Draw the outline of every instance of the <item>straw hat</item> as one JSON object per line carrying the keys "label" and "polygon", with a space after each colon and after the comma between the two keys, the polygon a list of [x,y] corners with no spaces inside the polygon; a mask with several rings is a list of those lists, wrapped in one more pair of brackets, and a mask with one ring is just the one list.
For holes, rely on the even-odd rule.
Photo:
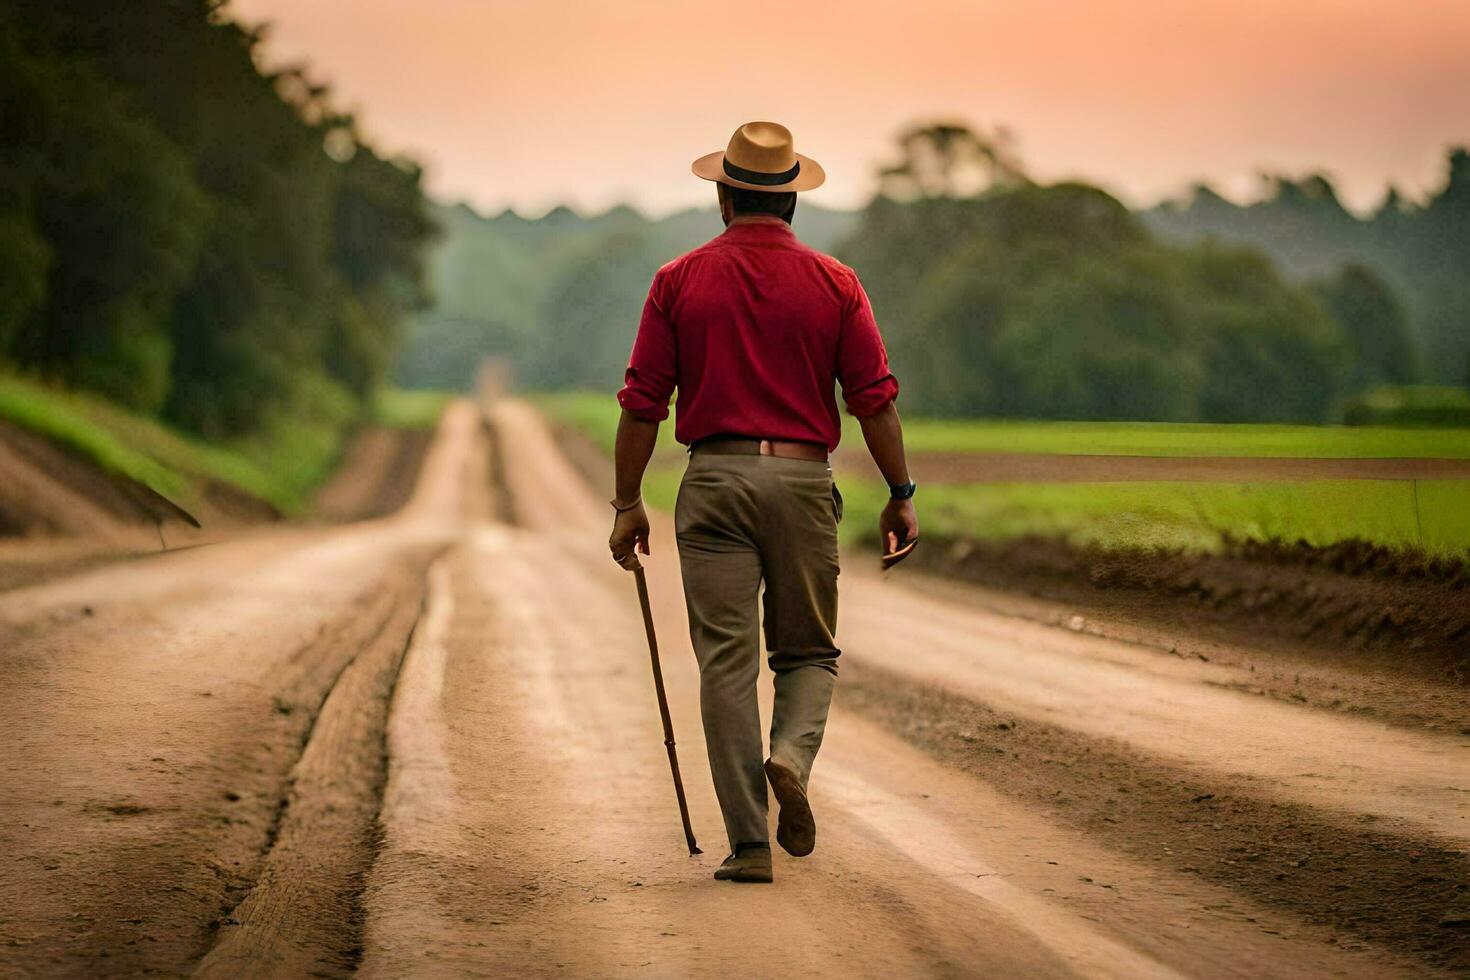
{"label": "straw hat", "polygon": [[734,132],[726,149],[705,155],[695,160],[690,169],[699,178],[749,190],[779,192],[813,190],[825,181],[825,171],[816,161],[794,151],[792,134],[785,126],[772,122],[757,121],[744,124]]}

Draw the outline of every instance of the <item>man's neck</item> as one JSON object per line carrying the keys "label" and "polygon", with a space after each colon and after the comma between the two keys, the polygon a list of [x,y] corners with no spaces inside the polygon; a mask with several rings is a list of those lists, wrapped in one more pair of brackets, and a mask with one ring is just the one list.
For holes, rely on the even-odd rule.
{"label": "man's neck", "polygon": [[772,223],[787,226],[786,220],[773,214],[756,214],[737,214],[728,222],[727,227],[746,224],[763,224]]}

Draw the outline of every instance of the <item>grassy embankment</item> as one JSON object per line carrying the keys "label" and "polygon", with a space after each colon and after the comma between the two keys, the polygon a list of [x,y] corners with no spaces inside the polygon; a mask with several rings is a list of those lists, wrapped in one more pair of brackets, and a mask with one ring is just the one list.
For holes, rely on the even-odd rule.
{"label": "grassy embankment", "polygon": [[[1464,554],[1470,547],[1470,481],[1319,480],[1271,482],[1143,482],[926,485],[922,490],[924,531],[931,535],[996,539],[1041,534],[1107,547],[1171,547],[1215,551],[1228,539],[1302,541],[1320,546],[1355,538],[1391,547],[1417,546],[1436,553]],[[1470,457],[1470,430],[1316,426],[952,421],[905,420],[906,439],[912,452],[1090,453],[1124,455],[1316,457]],[[566,393],[539,397],[538,404],[549,414],[579,429],[610,451],[618,407],[607,394]],[[849,543],[868,539],[887,493],[878,480],[845,479],[840,483],[848,505],[842,533]],[[645,488],[649,500],[659,507],[672,507],[683,465],[667,424]],[[860,439],[850,420],[844,439]]]}
{"label": "grassy embankment", "polygon": [[[223,484],[265,501],[287,515],[303,512],[312,492],[330,472],[341,452],[343,433],[339,427],[325,424],[284,426],[270,435],[219,446],[188,436],[157,421],[127,411],[103,399],[0,372],[0,419],[37,433],[97,465],[101,470],[141,482],[188,509],[208,481]],[[416,428],[432,425],[450,396],[441,393],[387,391],[377,400],[371,421],[395,427]]]}

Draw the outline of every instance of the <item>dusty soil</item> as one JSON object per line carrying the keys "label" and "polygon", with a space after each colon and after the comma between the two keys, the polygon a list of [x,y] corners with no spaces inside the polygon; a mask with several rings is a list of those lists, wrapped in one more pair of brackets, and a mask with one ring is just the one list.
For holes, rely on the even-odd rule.
{"label": "dusty soil", "polygon": [[[334,599],[327,620],[299,608],[270,625],[256,623],[251,641],[232,638],[232,618],[215,618],[260,602],[249,590],[194,613],[176,612],[174,628],[118,604],[92,606],[66,627],[69,601],[37,621],[8,624],[0,638],[10,684],[4,699],[4,736],[15,752],[5,767],[6,817],[1,836],[11,864],[0,892],[12,967],[31,974],[186,972],[215,942],[215,931],[250,890],[284,824],[302,748],[310,739],[322,705],[345,668],[394,622],[394,609],[413,600],[405,567],[396,563],[377,574],[339,577],[353,585],[317,591]],[[294,570],[281,570],[265,589],[297,588]],[[213,652],[232,642],[237,666],[224,670]],[[138,709],[161,700],[168,705],[162,720]],[[111,648],[101,663],[83,654],[100,642]],[[193,633],[185,644],[164,639],[184,627]],[[159,675],[169,678],[165,690],[155,689]]]}
{"label": "dusty soil", "polygon": [[[413,564],[406,581],[391,584],[381,595],[372,633],[359,642],[357,654],[338,674],[313,717],[303,747],[291,771],[288,788],[248,894],[221,922],[213,945],[194,975],[228,978],[249,974],[346,976],[356,967],[362,946],[362,892],[376,852],[379,807],[386,776],[386,731],[388,708],[408,641],[422,608],[423,577]],[[309,918],[298,914],[302,907],[313,910]]]}
{"label": "dusty soil", "polygon": [[108,474],[55,444],[11,424],[0,422],[0,470],[6,477],[0,484],[0,536],[40,536],[81,535],[120,541],[131,539],[139,526],[192,527],[192,518],[214,518],[215,514],[191,515],[141,483]]}
{"label": "dusty soil", "polygon": [[59,539],[42,542],[25,539],[0,539],[0,593],[51,578],[76,574],[107,563],[136,555],[137,551],[117,544],[86,539]]}
{"label": "dusty soil", "polygon": [[414,430],[369,426],[358,432],[351,440],[340,464],[332,476],[317,494],[315,512],[325,520],[340,522],[363,520],[391,514],[404,505],[411,495],[433,434],[432,430]]}
{"label": "dusty soil", "polygon": [[232,486],[211,480],[204,483],[201,491],[207,506],[203,508],[214,525],[224,525],[224,530],[233,530],[243,527],[280,521],[284,515],[275,507],[266,501],[246,493]]}
{"label": "dusty soil", "polygon": [[[1323,458],[1221,457],[1211,456],[1177,457],[1079,454],[971,453],[924,452],[911,454],[911,469],[919,483],[1178,481],[1273,481],[1367,479],[1470,479],[1470,459],[1434,458],[1331,459]],[[837,455],[837,464],[845,469],[871,472],[871,464],[858,447],[844,447]]]}
{"label": "dusty soil", "polygon": [[1249,894],[1260,901],[1290,909],[1305,920],[1331,929],[1336,943],[1371,942],[1399,948],[1454,971],[1470,970],[1470,945],[1461,933],[1439,924],[1470,899],[1470,858],[1462,849],[1405,837],[1378,829],[1376,821],[1334,819],[1308,808],[1263,797],[1252,779],[1224,777],[1206,779],[1186,766],[1171,765],[1110,739],[1080,740],[1060,726],[1025,720],[893,671],[858,663],[848,667],[841,686],[842,704],[917,743],[943,763],[973,774],[996,788],[1140,860]]}
{"label": "dusty soil", "polygon": [[1069,599],[1050,599],[1002,587],[994,588],[921,571],[916,566],[892,574],[912,589],[992,613],[1146,649],[1176,661],[1221,672],[1205,681],[1214,687],[1294,705],[1378,721],[1397,728],[1452,734],[1470,734],[1470,693],[1464,685],[1444,683],[1443,679],[1407,675],[1389,663],[1371,666],[1265,633],[1243,634],[1229,623],[1219,627],[1196,618],[1185,627],[1163,615],[1132,611],[1106,593]]}
{"label": "dusty soil", "polygon": [[[72,575],[0,596],[0,734],[14,750],[0,761],[0,973],[441,976],[1097,976],[1446,976],[1465,967],[1460,920],[1470,819],[1461,737],[1242,691],[1254,675],[1246,663],[1170,655],[1165,648],[1051,624],[1073,607],[1036,599],[998,601],[986,590],[848,563],[840,638],[848,664],[811,789],[819,830],[817,853],[799,861],[778,852],[774,887],[730,887],[709,880],[725,849],[700,737],[698,692],[669,520],[656,513],[648,579],[694,826],[705,853],[686,857],[648,674],[648,654],[631,580],[605,554],[607,510],[528,405],[499,402],[487,430],[464,402],[447,413],[409,502],[390,517],[342,526],[256,530],[222,544]],[[1373,683],[1404,703],[1431,682],[1384,676]],[[1324,662],[1318,672],[1359,693],[1363,679]]]}
{"label": "dusty soil", "polygon": [[105,567],[0,596],[0,664],[10,682],[0,692],[0,734],[7,742],[0,827],[5,867],[0,877],[0,972],[42,975],[184,974],[201,966],[215,973],[301,974],[350,972],[360,952],[362,880],[375,848],[388,696],[421,601],[424,569],[446,540],[443,528],[473,496],[455,485],[473,425],[450,431],[403,521],[325,530],[278,529],[241,536],[226,543]]}
{"label": "dusty soil", "polygon": [[930,540],[909,559],[917,567],[948,576],[1061,601],[1078,602],[1137,619],[1212,628],[1213,634],[1288,641],[1296,653],[1370,670],[1383,669],[1459,684],[1470,683],[1470,564],[1395,552],[1354,541],[1323,549],[1299,545],[1239,543],[1216,555],[1140,550],[1079,548],[1057,539],[1027,538],[1003,542]]}

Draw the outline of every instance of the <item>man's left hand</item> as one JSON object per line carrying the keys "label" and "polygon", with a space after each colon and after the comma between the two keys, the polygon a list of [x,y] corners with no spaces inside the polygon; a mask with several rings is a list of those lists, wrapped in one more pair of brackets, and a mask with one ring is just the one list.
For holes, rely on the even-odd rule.
{"label": "man's left hand", "polygon": [[615,517],[613,528],[609,541],[609,548],[615,561],[625,557],[637,550],[646,555],[651,554],[649,546],[650,524],[644,507],[641,501],[632,508],[618,512]]}

